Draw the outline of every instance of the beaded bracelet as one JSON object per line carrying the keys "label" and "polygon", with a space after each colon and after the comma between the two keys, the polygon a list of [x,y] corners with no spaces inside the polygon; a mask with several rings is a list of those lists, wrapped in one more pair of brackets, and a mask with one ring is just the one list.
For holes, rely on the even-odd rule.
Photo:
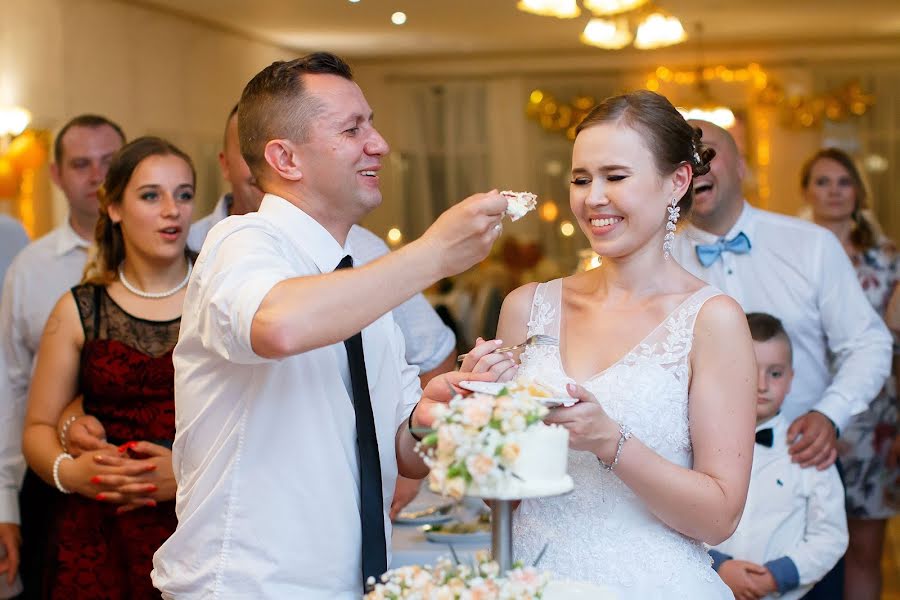
{"label": "beaded bracelet", "polygon": [[74,460],[73,456],[65,452],[61,452],[56,458],[53,464],[52,473],[54,482],[57,489],[64,494],[70,494],[73,492],[65,488],[61,483],[59,476],[59,471],[60,465],[63,460]]}
{"label": "beaded bracelet", "polygon": [[61,445],[65,451],[68,451],[67,444],[67,439],[68,431],[73,422],[78,418],[78,415],[72,415],[67,419],[63,425],[60,433],[59,438]]}
{"label": "beaded bracelet", "polygon": [[616,451],[612,462],[608,465],[601,460],[598,455],[598,460],[602,467],[608,472],[612,472],[617,465],[623,447],[626,441],[632,437],[632,433],[630,429],[624,425],[620,423],[619,428],[620,437],[618,441]]}

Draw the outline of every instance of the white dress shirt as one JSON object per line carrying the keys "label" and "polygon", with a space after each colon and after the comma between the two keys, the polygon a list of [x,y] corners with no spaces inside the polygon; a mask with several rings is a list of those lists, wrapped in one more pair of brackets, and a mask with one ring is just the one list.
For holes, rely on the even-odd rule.
{"label": "white dress shirt", "polygon": [[792,388],[781,410],[788,422],[813,409],[825,414],[840,428],[846,427],[852,415],[863,412],[877,395],[889,373],[892,350],[892,339],[883,321],[873,309],[863,293],[852,265],[841,245],[830,231],[802,220],[757,209],[746,203],[734,227],[724,237],[728,241],[741,232],[748,236],[752,247],[747,254],[723,253],[721,258],[708,267],[701,266],[695,251],[696,244],[713,244],[720,238],[690,225],[675,237],[674,256],[684,268],[736,299],[746,312],[766,312],[781,320],[793,344],[793,365],[795,373]]}
{"label": "white dress shirt", "polygon": [[[176,421],[173,461],[178,487],[176,502],[178,529],[154,556],[153,583],[169,599],[246,598],[324,600],[358,599],[362,595],[360,501],[355,421],[345,347],[342,342],[275,361],[254,354],[250,339],[251,322],[260,304],[275,284],[288,278],[332,272],[343,256],[355,253],[350,243],[342,248],[321,225],[286,200],[267,193],[258,212],[230,218],[215,226],[204,244],[187,289],[179,339],[174,352]],[[388,515],[397,474],[395,436],[421,395],[416,369],[405,362],[403,337],[389,312],[361,332],[380,455],[386,540],[392,535]]]}
{"label": "white dress shirt", "polygon": [[47,318],[61,296],[81,280],[87,257],[88,241],[80,237],[67,221],[45,236],[28,245],[15,258],[7,271],[0,300],[0,349],[5,367],[0,374],[0,522],[19,523],[18,495],[26,465],[21,450],[24,416],[34,360]]}
{"label": "white dress shirt", "polygon": [[[789,423],[783,416],[778,415],[758,426],[757,430],[771,427],[773,431],[773,444],[771,448],[755,443],[748,495],[742,518],[734,534],[713,549],[727,557],[768,566],[776,578],[793,564],[792,575],[780,598],[790,600],[799,599],[836,564],[847,548],[848,536],[843,487],[835,465],[823,471],[812,468],[803,468],[791,461],[786,442],[786,434]],[[723,557],[717,557],[717,564]]]}
{"label": "white dress shirt", "polygon": [[25,229],[19,221],[8,216],[0,214],[0,281],[1,283],[12,260],[30,241]]}
{"label": "white dress shirt", "polygon": [[[419,367],[421,372],[427,372],[439,366],[455,349],[456,339],[451,329],[446,326],[422,294],[417,294],[392,311],[394,318],[404,335],[406,346],[406,359],[409,364]],[[348,233],[348,242],[354,249],[355,253],[354,257],[356,266],[371,262],[389,253],[389,249],[382,239],[370,231],[355,224]],[[191,227],[188,239],[188,247],[199,252],[206,237],[213,226],[228,217],[231,200],[230,194],[224,194],[211,213],[195,222]]]}

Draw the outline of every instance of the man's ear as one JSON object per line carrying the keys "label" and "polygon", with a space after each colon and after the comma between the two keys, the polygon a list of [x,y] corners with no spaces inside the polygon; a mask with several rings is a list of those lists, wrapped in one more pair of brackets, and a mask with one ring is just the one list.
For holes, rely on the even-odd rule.
{"label": "man's ear", "polygon": [[61,180],[60,172],[60,168],[58,163],[54,161],[50,164],[49,169],[51,179],[56,186],[61,188],[60,182]]}
{"label": "man's ear", "polygon": [[220,151],[218,154],[218,159],[223,179],[230,182],[230,173],[224,151]]}
{"label": "man's ear", "polygon": [[264,157],[266,161],[279,177],[291,181],[298,181],[303,177],[299,154],[294,143],[289,140],[283,139],[276,139],[268,142],[264,150]]}
{"label": "man's ear", "polygon": [[672,197],[680,199],[688,190],[692,184],[692,168],[689,164],[685,163],[678,166],[672,175],[673,188]]}

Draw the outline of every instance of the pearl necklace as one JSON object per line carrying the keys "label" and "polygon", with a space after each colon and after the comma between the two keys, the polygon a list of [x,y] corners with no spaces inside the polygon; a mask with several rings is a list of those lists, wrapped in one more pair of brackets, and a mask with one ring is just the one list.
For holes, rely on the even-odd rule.
{"label": "pearl necklace", "polygon": [[173,295],[185,287],[189,280],[192,270],[192,264],[189,259],[188,264],[187,272],[184,278],[178,285],[171,289],[161,292],[146,292],[136,287],[127,280],[124,274],[122,264],[118,269],[118,276],[123,286],[132,293],[138,296],[149,299],[159,299],[168,297]]}

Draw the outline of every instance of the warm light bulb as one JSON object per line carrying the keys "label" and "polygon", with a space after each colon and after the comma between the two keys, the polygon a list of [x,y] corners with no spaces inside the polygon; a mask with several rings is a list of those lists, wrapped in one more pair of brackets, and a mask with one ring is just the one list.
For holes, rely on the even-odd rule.
{"label": "warm light bulb", "polygon": [[680,21],[675,17],[657,11],[647,16],[638,26],[634,42],[635,47],[641,49],[652,49],[682,43],[688,37]]}
{"label": "warm light bulb", "polygon": [[580,37],[581,41],[586,44],[606,49],[620,49],[628,45],[632,40],[632,34],[626,22],[622,19],[617,20],[594,18],[589,21],[586,26]]}
{"label": "warm light bulb", "polygon": [[560,225],[560,231],[562,235],[566,237],[570,237],[574,235],[575,229],[574,225],[568,221],[563,221]]}
{"label": "warm light bulb", "polygon": [[31,116],[30,112],[23,108],[14,106],[0,106],[0,136],[9,135],[16,136],[22,133],[31,121]]}
{"label": "warm light bulb", "polygon": [[392,14],[391,19],[392,23],[396,25],[402,25],[406,23],[407,19],[407,15],[401,11],[399,11]]}
{"label": "warm light bulb", "polygon": [[549,200],[540,205],[539,210],[539,216],[541,220],[552,223],[556,220],[559,214],[559,209],[555,202]]}
{"label": "warm light bulb", "polygon": [[580,16],[581,12],[575,0],[518,0],[517,8],[522,11],[541,16],[550,16],[560,18],[575,18]]}
{"label": "warm light bulb", "polygon": [[583,0],[584,6],[593,13],[598,16],[610,16],[634,10],[646,4],[649,0]]}
{"label": "warm light bulb", "polygon": [[387,234],[388,242],[392,245],[396,245],[402,241],[402,233],[399,229],[395,227],[390,229]]}
{"label": "warm light bulb", "polygon": [[734,126],[736,119],[732,110],[726,107],[720,106],[715,107],[696,107],[688,108],[678,107],[677,109],[686,120],[698,120],[707,121],[725,129],[729,129]]}

